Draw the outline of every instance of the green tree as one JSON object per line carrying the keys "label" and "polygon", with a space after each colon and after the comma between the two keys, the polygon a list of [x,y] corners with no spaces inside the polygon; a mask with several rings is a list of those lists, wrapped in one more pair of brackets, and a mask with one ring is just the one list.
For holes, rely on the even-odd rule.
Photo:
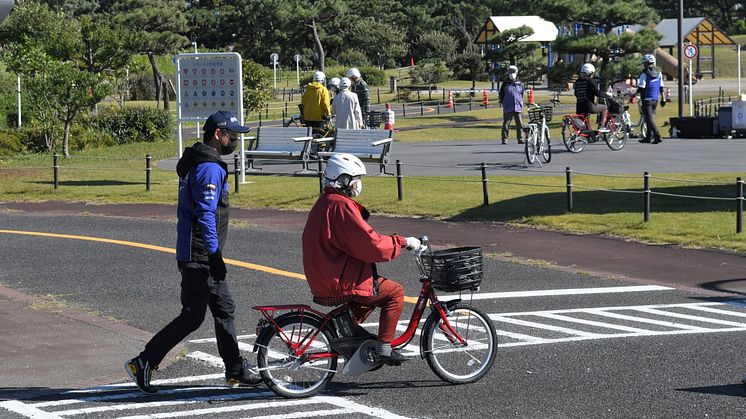
{"label": "green tree", "polygon": [[454,37],[444,31],[436,30],[431,30],[420,34],[414,46],[414,53],[419,57],[437,59],[444,61],[448,61],[454,57],[458,42]]}
{"label": "green tree", "polygon": [[370,60],[375,63],[380,67],[390,67],[395,66],[397,59],[401,59],[407,53],[407,45],[405,41],[405,32],[399,28],[373,18],[361,18],[352,22],[346,31],[345,39],[357,49],[364,51]]}
{"label": "green tree", "polygon": [[270,69],[248,60],[242,60],[243,101],[244,112],[249,113],[259,110],[267,104],[272,97],[272,84],[269,77]]}
{"label": "green tree", "polygon": [[482,55],[473,48],[471,48],[463,53],[456,55],[450,62],[449,66],[457,77],[462,78],[466,78],[472,82],[471,90],[473,97],[477,78],[485,72],[485,63]]}

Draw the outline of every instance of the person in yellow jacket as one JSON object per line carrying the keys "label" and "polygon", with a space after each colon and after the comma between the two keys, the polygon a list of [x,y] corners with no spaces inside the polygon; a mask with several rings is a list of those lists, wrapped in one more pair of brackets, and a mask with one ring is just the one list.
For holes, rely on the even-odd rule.
{"label": "person in yellow jacket", "polygon": [[313,76],[313,81],[309,83],[302,97],[301,103],[303,108],[303,118],[307,126],[318,128],[323,126],[331,117],[330,95],[325,84],[325,74],[320,71],[316,71]]}

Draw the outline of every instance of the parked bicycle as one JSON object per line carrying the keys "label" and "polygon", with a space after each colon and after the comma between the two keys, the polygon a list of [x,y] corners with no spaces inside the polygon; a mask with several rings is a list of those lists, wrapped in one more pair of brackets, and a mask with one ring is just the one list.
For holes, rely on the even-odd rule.
{"label": "parked bicycle", "polygon": [[[633,123],[631,116],[628,110],[630,106],[625,106],[625,111],[622,115],[622,121],[628,134],[632,137],[639,136],[639,138],[645,138],[647,131],[647,125],[643,118],[642,111],[642,103],[638,94],[630,97],[635,97],[638,109],[638,119],[636,123]],[[639,134],[636,134],[634,130],[639,128]]]}
{"label": "parked bicycle", "polygon": [[[432,251],[426,237],[422,237],[422,246],[412,254],[419,269],[422,287],[410,321],[405,331],[391,342],[392,348],[403,348],[414,338],[426,307],[432,309],[422,328],[419,347],[420,355],[439,378],[453,384],[473,383],[485,376],[495,362],[497,347],[497,336],[491,321],[485,313],[461,300],[461,292],[474,292],[482,282],[482,255],[479,246]],[[324,314],[304,304],[260,306],[253,307],[264,316],[257,325],[257,337],[254,347],[257,357],[258,368],[265,384],[278,395],[288,398],[310,397],[323,390],[337,372],[351,376],[356,376],[383,366],[375,351],[376,337],[352,321],[349,304],[345,303]],[[459,299],[439,301],[436,291],[459,292]],[[342,369],[337,370],[340,359],[344,365]],[[275,312],[286,312],[276,317]]]}
{"label": "parked bicycle", "polygon": [[530,102],[528,106],[529,123],[523,127],[523,134],[525,154],[529,165],[537,161],[547,163],[551,162],[551,147],[549,129],[547,123],[551,121],[553,109],[551,105],[542,104],[541,106]]}
{"label": "parked bicycle", "polygon": [[614,99],[606,98],[606,103],[609,110],[607,118],[603,125],[607,130],[607,132],[600,132],[591,128],[591,121],[588,114],[570,114],[563,117],[561,128],[563,142],[568,151],[575,153],[581,152],[588,143],[593,143],[603,140],[611,150],[617,151],[623,148],[629,136],[625,123],[623,121],[623,114],[628,110],[628,106],[624,105]]}
{"label": "parked bicycle", "polygon": [[[314,139],[327,138],[333,138],[336,132],[336,128],[332,121],[327,121],[320,124],[311,125],[312,129],[312,136]],[[299,104],[298,106],[300,113],[290,115],[289,119],[283,123],[283,127],[303,127],[308,126],[303,117],[303,106]],[[333,144],[333,142],[312,142],[310,153],[313,155],[320,151],[330,151]]]}

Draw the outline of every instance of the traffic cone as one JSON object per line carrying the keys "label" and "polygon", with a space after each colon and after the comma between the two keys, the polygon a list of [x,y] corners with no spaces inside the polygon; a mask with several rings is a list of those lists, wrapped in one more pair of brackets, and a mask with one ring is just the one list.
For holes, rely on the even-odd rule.
{"label": "traffic cone", "polygon": [[451,91],[449,89],[448,100],[447,109],[453,109],[454,107],[454,101],[453,96]]}
{"label": "traffic cone", "polygon": [[488,107],[489,107],[489,101],[486,90],[487,89],[483,90],[483,95],[482,104],[485,108]]}
{"label": "traffic cone", "polygon": [[532,88],[529,88],[528,93],[528,102],[531,104],[535,103],[534,100],[534,92]]}
{"label": "traffic cone", "polygon": [[394,130],[395,116],[394,112],[391,108],[391,105],[387,103],[386,106],[385,117],[384,130]]}

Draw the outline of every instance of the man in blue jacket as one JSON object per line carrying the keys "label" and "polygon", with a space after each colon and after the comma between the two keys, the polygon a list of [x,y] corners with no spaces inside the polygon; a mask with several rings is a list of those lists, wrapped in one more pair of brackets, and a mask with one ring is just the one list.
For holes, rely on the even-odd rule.
{"label": "man in blue jacket", "polygon": [[502,105],[503,109],[503,120],[501,132],[501,143],[506,145],[509,134],[509,127],[511,120],[515,120],[517,140],[519,144],[524,142],[521,138],[521,132],[523,125],[521,114],[523,110],[523,86],[517,79],[518,68],[512,64],[508,68],[508,78],[501,86],[499,92],[499,101]]}
{"label": "man in blue jacket", "polygon": [[638,142],[657,144],[662,142],[661,135],[655,122],[654,118],[659,98],[661,107],[666,106],[666,101],[663,95],[663,82],[662,75],[655,66],[656,62],[655,57],[651,54],[645,54],[642,58],[643,70],[640,75],[638,81],[638,92],[641,98],[642,104],[641,110],[644,121],[648,127],[645,137]]}
{"label": "man in blue jacket", "polygon": [[151,374],[170,350],[202,324],[208,305],[213,316],[219,356],[224,360],[226,382],[230,387],[258,385],[261,379],[253,366],[240,356],[234,323],[235,305],[225,281],[226,268],[222,255],[227,234],[229,215],[227,166],[220,157],[234,152],[238,133],[248,132],[250,128],[239,125],[237,118],[229,112],[219,111],[209,117],[204,125],[203,142],[198,142],[187,148],[176,166],[179,181],[176,259],[181,276],[181,313],[152,338],[138,356],[126,362],[124,367],[143,393],[157,393],[156,389],[150,383]]}

